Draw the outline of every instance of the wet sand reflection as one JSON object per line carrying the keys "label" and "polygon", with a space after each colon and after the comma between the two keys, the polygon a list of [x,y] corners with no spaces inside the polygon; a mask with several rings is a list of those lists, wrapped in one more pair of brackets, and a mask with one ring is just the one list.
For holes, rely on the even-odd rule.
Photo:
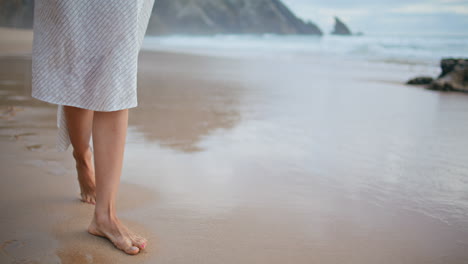
{"label": "wet sand reflection", "polygon": [[[213,131],[221,129],[232,129],[240,120],[239,105],[242,98],[243,89],[242,84],[218,79],[211,79],[204,74],[198,75],[196,69],[204,68],[204,71],[224,67],[220,65],[208,65],[207,61],[199,60],[199,63],[184,60],[179,61],[175,55],[170,64],[159,64],[158,61],[166,61],[165,54],[159,54],[143,53],[144,58],[140,60],[140,75],[145,77],[138,80],[138,92],[139,104],[137,108],[131,110],[131,116],[128,124],[137,128],[148,142],[156,142],[162,146],[186,152],[193,152],[202,150],[197,144],[202,138],[209,136]],[[183,76],[176,75],[183,72]]]}

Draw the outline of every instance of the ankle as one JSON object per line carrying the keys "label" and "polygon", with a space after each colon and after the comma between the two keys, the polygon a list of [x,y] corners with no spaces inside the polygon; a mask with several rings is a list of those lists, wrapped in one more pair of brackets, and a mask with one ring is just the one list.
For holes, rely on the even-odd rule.
{"label": "ankle", "polygon": [[100,225],[107,225],[111,223],[114,223],[118,221],[117,217],[115,213],[102,213],[95,211],[94,215],[94,219],[97,224]]}
{"label": "ankle", "polygon": [[74,157],[77,164],[78,165],[84,165],[88,166],[92,165],[90,164],[92,156],[92,153],[90,148],[89,147],[87,148],[82,150],[78,150],[74,149],[73,152],[73,157]]}

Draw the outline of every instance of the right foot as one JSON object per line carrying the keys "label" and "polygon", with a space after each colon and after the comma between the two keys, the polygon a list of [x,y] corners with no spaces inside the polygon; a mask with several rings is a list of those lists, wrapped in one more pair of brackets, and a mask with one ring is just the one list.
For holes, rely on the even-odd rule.
{"label": "right foot", "polygon": [[88,232],[93,235],[104,237],[108,239],[119,249],[130,255],[134,255],[140,252],[140,250],[146,247],[147,240],[131,232],[116,218],[112,220],[108,219],[101,220],[97,221],[95,216],[92,221],[88,228]]}
{"label": "right foot", "polygon": [[76,166],[81,193],[80,191],[81,201],[91,204],[95,204],[96,200],[95,187],[95,175],[93,163],[92,158],[92,153],[89,148],[84,154],[79,155],[74,152],[73,153],[76,162]]}

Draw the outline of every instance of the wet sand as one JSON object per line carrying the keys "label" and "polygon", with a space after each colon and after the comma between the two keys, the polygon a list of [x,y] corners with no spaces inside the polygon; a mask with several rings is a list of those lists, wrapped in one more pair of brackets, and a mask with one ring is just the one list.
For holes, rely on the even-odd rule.
{"label": "wet sand", "polygon": [[320,57],[280,63],[268,60],[231,59],[164,52],[141,51],[139,69],[139,107],[131,109],[124,168],[118,203],[118,213],[124,222],[149,239],[149,247],[137,256],[129,256],[117,250],[108,241],[86,234],[86,228],[92,214],[92,206],[80,202],[71,149],[64,153],[55,152],[56,106],[30,98],[30,32],[1,30],[0,35],[10,34],[10,43],[0,42],[0,128],[1,200],[0,263],[326,263],[468,263],[468,165],[468,128],[465,124],[468,111],[468,96],[451,93],[440,93],[402,85],[402,81],[415,74],[407,69],[348,61],[338,63]]}

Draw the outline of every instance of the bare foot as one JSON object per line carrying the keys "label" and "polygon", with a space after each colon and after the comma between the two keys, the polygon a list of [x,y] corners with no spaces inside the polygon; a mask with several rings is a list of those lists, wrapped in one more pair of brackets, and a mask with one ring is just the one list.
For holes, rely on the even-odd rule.
{"label": "bare foot", "polygon": [[81,194],[80,192],[81,197],[81,201],[91,204],[95,204],[96,197],[95,190],[95,176],[93,163],[92,158],[92,153],[89,148],[84,154],[79,155],[73,151],[73,155],[76,161],[76,167],[78,176],[77,176],[80,186]]}
{"label": "bare foot", "polygon": [[138,254],[140,250],[145,248],[147,243],[146,239],[129,231],[127,227],[124,225],[116,218],[112,220],[104,218],[103,220],[97,220],[96,216],[94,216],[92,221],[88,228],[88,232],[91,234],[109,239],[117,248],[123,251],[128,254],[133,255]]}

